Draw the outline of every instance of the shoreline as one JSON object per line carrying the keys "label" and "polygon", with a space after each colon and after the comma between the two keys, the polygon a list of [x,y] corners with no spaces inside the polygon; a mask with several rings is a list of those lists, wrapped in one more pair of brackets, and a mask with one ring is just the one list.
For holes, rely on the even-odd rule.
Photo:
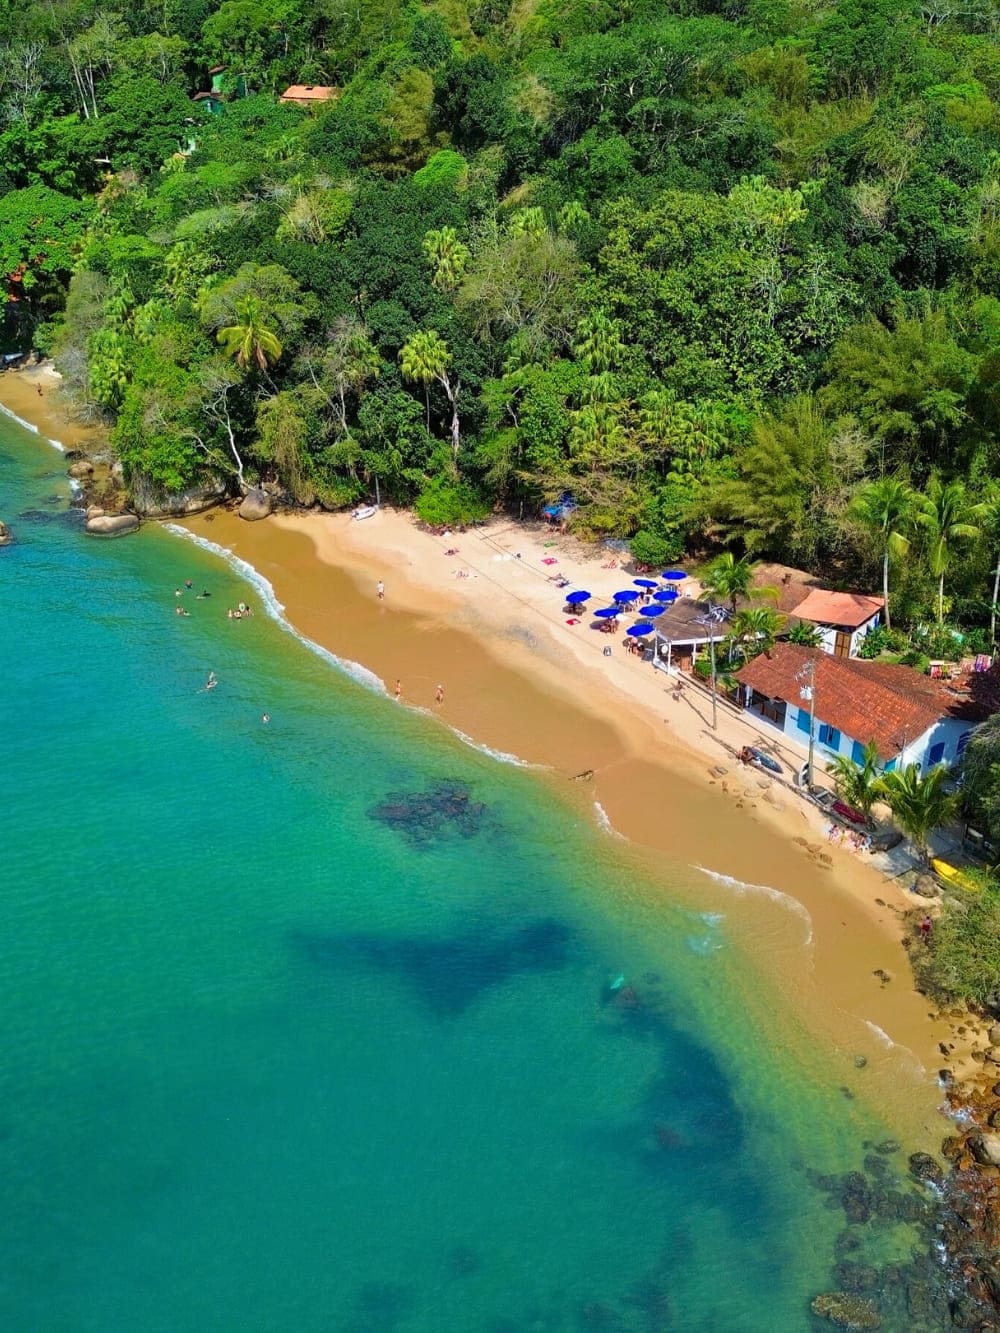
{"label": "shoreline", "polygon": [[[474,580],[434,576],[446,543],[416,528],[407,515],[387,511],[360,525],[345,515],[285,514],[251,525],[224,509],[188,518],[179,526],[250,565],[270,583],[294,632],[380,679],[389,693],[397,676],[403,683],[402,703],[433,716],[480,749],[531,764],[564,802],[633,844],[661,885],[668,869],[673,892],[685,905],[724,912],[741,947],[768,974],[777,970],[799,1020],[824,1040],[852,1084],[860,1056],[868,1065],[866,1096],[924,1143],[941,1143],[939,1066],[945,1062],[959,1079],[970,1067],[974,1032],[963,1038],[913,988],[899,917],[917,901],[850,853],[827,848],[819,812],[755,774],[737,773],[728,753],[714,760],[694,748],[674,719],[679,711],[697,731],[706,729],[701,695],[688,705],[651,669],[633,693],[620,675],[643,671],[636,658],[616,662],[618,680],[592,679],[585,662],[569,657],[524,596],[507,594],[495,579],[486,599]],[[444,704],[433,703],[437,683],[445,686]],[[379,577],[387,583],[384,602],[374,592]],[[469,548],[479,534],[450,538]],[[938,1047],[941,1042],[957,1046],[944,1061]],[[875,976],[880,968],[893,979],[886,985]]]}
{"label": "shoreline", "polygon": [[[443,540],[419,530],[408,515],[382,509],[372,520],[354,524],[348,515],[286,513],[253,525],[219,508],[174,524],[244,561],[272,585],[290,627],[353,674],[403,682],[403,703],[434,715],[466,742],[501,759],[514,757],[539,769],[539,777],[583,817],[628,840],[648,865],[661,890],[669,868],[672,894],[686,906],[724,912],[739,948],[787,993],[789,1012],[829,1049],[846,1082],[916,1142],[939,1148],[945,1127],[939,1115],[943,1098],[934,1070],[946,1062],[958,1081],[975,1067],[970,1056],[978,1037],[967,1017],[965,1038],[913,989],[899,918],[918,902],[852,854],[827,846],[819,812],[761,774],[740,772],[730,752],[739,736],[738,719],[726,719],[717,737],[708,730],[708,696],[690,686],[680,698],[665,677],[618,651],[609,663],[601,653],[605,637],[562,624],[558,598],[539,563],[541,547],[528,530],[503,522]],[[0,375],[0,401],[44,434],[100,447],[97,428],[71,427],[31,386],[41,374],[56,388],[59,379],[45,366]],[[564,537],[554,549],[561,567],[585,568],[585,587],[597,583],[599,558]],[[623,587],[631,578],[613,572],[603,576]],[[386,580],[386,600],[374,596],[378,578]],[[437,683],[446,689],[443,705],[433,703]],[[938,1043],[955,1043],[955,1050],[943,1058]]]}

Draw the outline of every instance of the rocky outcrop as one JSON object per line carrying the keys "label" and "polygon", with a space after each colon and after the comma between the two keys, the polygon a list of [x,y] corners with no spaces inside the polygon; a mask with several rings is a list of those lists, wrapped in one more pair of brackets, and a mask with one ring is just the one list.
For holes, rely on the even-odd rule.
{"label": "rocky outcrop", "polygon": [[255,488],[248,491],[239,508],[239,516],[248,521],[256,521],[268,517],[272,511],[272,503],[271,496],[264,490]]}
{"label": "rocky outcrop", "polygon": [[89,535],[105,537],[115,537],[129,534],[138,530],[140,523],[138,516],[132,513],[121,513],[119,514],[102,514],[88,519],[85,526],[85,532]]}
{"label": "rocky outcrop", "polygon": [[94,471],[94,467],[93,463],[86,459],[82,459],[72,463],[67,470],[67,475],[76,480],[88,480],[93,477]]}
{"label": "rocky outcrop", "polygon": [[95,504],[91,504],[86,508],[85,517],[88,520],[104,516],[107,512],[102,506]]}
{"label": "rocky outcrop", "polygon": [[0,547],[8,545],[13,542],[13,535],[10,530],[4,522],[0,521]]}
{"label": "rocky outcrop", "polygon": [[219,481],[208,484],[189,487],[182,491],[168,494],[157,491],[147,486],[133,486],[132,499],[136,512],[147,518],[164,519],[185,517],[216,506],[224,500],[227,492],[224,482]]}
{"label": "rocky outcrop", "polygon": [[811,1308],[816,1315],[829,1321],[840,1328],[852,1330],[873,1330],[881,1327],[882,1319],[873,1303],[865,1298],[841,1292],[829,1292],[817,1296],[811,1303]]}

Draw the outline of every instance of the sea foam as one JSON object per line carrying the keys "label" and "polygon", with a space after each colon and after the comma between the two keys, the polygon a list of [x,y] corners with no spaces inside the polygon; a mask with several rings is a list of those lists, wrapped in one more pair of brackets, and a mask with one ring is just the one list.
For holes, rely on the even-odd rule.
{"label": "sea foam", "polygon": [[897,1052],[903,1055],[914,1064],[918,1072],[922,1074],[926,1072],[925,1067],[912,1050],[908,1046],[896,1041],[878,1024],[868,1019],[863,1020],[865,1025],[883,1047],[890,1051]]}
{"label": "sea foam", "polygon": [[616,838],[623,838],[623,835],[615,829],[604,807],[600,802],[596,800],[593,802],[598,824],[603,831]]}
{"label": "sea foam", "polygon": [[716,881],[725,885],[741,896],[748,894],[760,894],[770,898],[798,916],[806,924],[807,934],[804,943],[809,946],[813,940],[812,919],[806,907],[790,895],[774,887],[743,881],[733,876],[713,870],[696,863],[695,868]]}
{"label": "sea foam", "polygon": [[311,651],[366,688],[384,695],[386,690],[383,682],[376,674],[357,662],[340,657],[298,631],[286,617],[284,607],[277,597],[272,584],[256,568],[221,545],[192,532],[177,524],[167,523],[165,529],[220,557],[258,591],[267,614],[286,631]]}
{"label": "sea foam", "polygon": [[0,403],[0,412],[17,423],[20,427],[38,436],[60,452],[65,454],[65,447],[61,442],[43,434],[35,424],[26,420],[4,405]]}

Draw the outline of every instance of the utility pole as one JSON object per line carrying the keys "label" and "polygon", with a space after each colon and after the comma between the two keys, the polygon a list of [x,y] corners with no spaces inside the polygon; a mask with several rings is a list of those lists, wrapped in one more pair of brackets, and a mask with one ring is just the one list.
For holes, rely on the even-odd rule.
{"label": "utility pole", "polygon": [[812,658],[806,663],[798,674],[798,679],[803,683],[800,689],[800,697],[809,702],[809,737],[808,756],[806,774],[806,789],[811,791],[813,784],[815,740],[815,675],[816,659]]}
{"label": "utility pole", "polygon": [[709,619],[709,633],[712,701],[712,729],[717,731],[717,679],[714,629],[714,622],[710,614]]}

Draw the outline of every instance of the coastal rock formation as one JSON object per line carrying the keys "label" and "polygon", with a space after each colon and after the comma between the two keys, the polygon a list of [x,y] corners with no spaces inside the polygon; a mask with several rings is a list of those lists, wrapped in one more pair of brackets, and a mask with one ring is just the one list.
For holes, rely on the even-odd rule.
{"label": "coastal rock formation", "polygon": [[85,458],[71,464],[67,471],[67,475],[71,478],[78,480],[86,480],[92,478],[94,471],[94,464]]}
{"label": "coastal rock formation", "polygon": [[0,547],[8,545],[13,542],[13,536],[6,524],[0,521]]}
{"label": "coastal rock formation", "polygon": [[874,1304],[868,1299],[841,1292],[830,1292],[819,1295],[812,1301],[811,1306],[814,1313],[841,1328],[853,1330],[871,1330],[881,1328],[882,1320]]}
{"label": "coastal rock formation", "polygon": [[1000,1166],[1000,1133],[991,1133],[983,1132],[976,1135],[969,1140],[969,1147],[977,1162],[985,1166]]}
{"label": "coastal rock formation", "polygon": [[130,513],[104,514],[88,519],[85,526],[86,534],[106,537],[115,537],[125,535],[137,531],[140,525],[140,521],[137,515]]}
{"label": "coastal rock formation", "polygon": [[256,521],[268,517],[272,511],[272,503],[271,496],[265,491],[257,487],[248,491],[241,504],[238,512],[240,517],[249,521]]}
{"label": "coastal rock formation", "polygon": [[92,519],[104,516],[107,512],[101,505],[91,504],[86,509],[85,516],[88,521]]}
{"label": "coastal rock formation", "polygon": [[136,484],[132,486],[132,498],[134,507],[141,516],[151,518],[167,518],[188,516],[219,505],[226,496],[226,486],[221,480],[189,488],[173,493],[162,493],[148,485]]}

